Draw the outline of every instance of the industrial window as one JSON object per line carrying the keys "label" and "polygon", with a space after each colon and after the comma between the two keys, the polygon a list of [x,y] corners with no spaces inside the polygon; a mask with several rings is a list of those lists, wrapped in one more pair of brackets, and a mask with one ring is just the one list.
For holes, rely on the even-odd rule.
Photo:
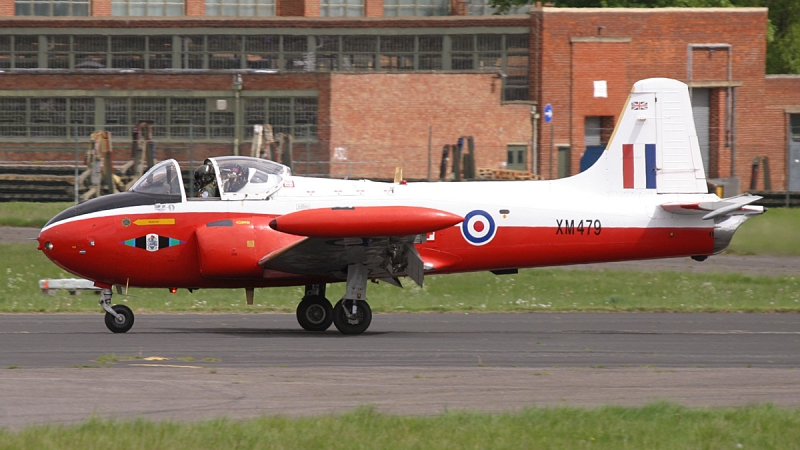
{"label": "industrial window", "polygon": [[246,128],[244,134],[247,139],[253,136],[253,125],[260,125],[267,124],[271,125],[274,134],[283,133],[293,136],[295,140],[315,140],[317,136],[317,126],[318,102],[316,98],[244,98],[244,112]]}
{"label": "industrial window", "polygon": [[364,17],[364,6],[365,0],[320,0],[320,17]]}
{"label": "industrial window", "polygon": [[[503,101],[528,100],[529,34],[397,35],[238,35],[218,34],[145,36],[144,35],[100,35],[0,36],[0,69],[42,68],[95,70],[114,69],[156,70],[163,69],[228,70],[259,69],[289,71],[363,71],[385,70],[394,71],[462,70],[496,72],[503,80]],[[47,44],[39,46],[40,41]]]}
{"label": "industrial window", "polygon": [[791,133],[792,141],[796,142],[800,142],[800,114],[790,114],[790,121]]}
{"label": "industrial window", "polygon": [[72,68],[77,69],[102,69],[106,68],[129,69],[167,69],[172,67],[172,36],[107,36],[95,35],[79,36],[47,36],[47,67],[62,69]]}
{"label": "industrial window", "polygon": [[38,36],[16,36],[2,35],[0,38],[0,69],[9,69],[16,68],[20,69],[29,68],[38,68]]}
{"label": "industrial window", "polygon": [[15,0],[15,16],[89,16],[89,0],[60,0],[56,1],[50,0]]}
{"label": "industrial window", "polygon": [[246,68],[251,69],[279,69],[280,65],[281,43],[281,36],[274,35],[272,36],[245,36],[245,54]]}
{"label": "industrial window", "polygon": [[184,0],[112,0],[112,16],[182,16],[184,13]]}
{"label": "industrial window", "polygon": [[445,16],[449,14],[449,0],[384,0],[384,16]]}
{"label": "industrial window", "polygon": [[[490,0],[470,0],[467,13],[472,16],[487,15],[492,15],[499,14],[498,9],[490,5]],[[503,14],[512,14],[514,15],[525,14],[529,12],[531,7],[530,5],[524,5],[520,6],[513,6],[506,12]]]}
{"label": "industrial window", "polygon": [[414,70],[415,66],[414,62],[415,44],[415,40],[414,36],[388,36],[380,38],[380,68],[390,70]]}
{"label": "industrial window", "polygon": [[206,16],[230,16],[253,17],[276,16],[275,12],[276,0],[206,0]]}
{"label": "industrial window", "polygon": [[529,100],[529,80],[528,75],[530,70],[529,59],[529,35],[506,35],[505,40],[504,49],[505,61],[501,69],[502,73],[506,75],[503,79],[504,86],[503,93],[503,101],[510,101]]}
{"label": "industrial window", "polygon": [[144,122],[150,125],[154,137],[170,140],[200,140],[230,137],[234,136],[234,113],[230,111],[220,111],[208,107],[209,100],[205,98],[162,98],[135,97],[131,98],[104,98],[106,129],[118,138],[123,137],[132,137],[133,128]]}
{"label": "industrial window", "polygon": [[38,139],[71,138],[77,136],[88,136],[94,129],[94,98],[55,98],[51,97],[29,98],[15,98],[5,97],[0,99],[0,138],[25,138]]}

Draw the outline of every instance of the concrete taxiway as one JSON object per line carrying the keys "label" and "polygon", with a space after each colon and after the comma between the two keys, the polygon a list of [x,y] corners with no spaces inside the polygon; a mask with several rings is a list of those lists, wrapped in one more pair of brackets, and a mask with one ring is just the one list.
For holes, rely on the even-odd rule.
{"label": "concrete taxiway", "polygon": [[360,336],[343,336],[333,330],[317,334],[300,331],[292,314],[198,315],[138,315],[132,332],[117,336],[105,330],[101,315],[0,315],[0,426],[18,427],[35,423],[74,423],[90,416],[185,420],[223,416],[251,417],[263,414],[305,415],[345,411],[369,403],[384,411],[403,414],[428,414],[463,408],[490,411],[512,410],[535,405],[640,405],[660,398],[692,406],[714,406],[769,402],[785,406],[800,405],[800,314],[761,314],[540,313],[530,314],[376,314],[370,331]]}

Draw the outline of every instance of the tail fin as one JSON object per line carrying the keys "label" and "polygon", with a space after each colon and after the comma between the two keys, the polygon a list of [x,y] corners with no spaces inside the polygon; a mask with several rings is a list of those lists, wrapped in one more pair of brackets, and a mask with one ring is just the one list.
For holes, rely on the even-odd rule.
{"label": "tail fin", "polygon": [[629,190],[644,193],[708,193],[704,170],[697,137],[687,85],[677,80],[662,78],[652,78],[636,82],[624,106],[607,148],[602,157],[582,175],[597,189],[605,183],[609,191]]}

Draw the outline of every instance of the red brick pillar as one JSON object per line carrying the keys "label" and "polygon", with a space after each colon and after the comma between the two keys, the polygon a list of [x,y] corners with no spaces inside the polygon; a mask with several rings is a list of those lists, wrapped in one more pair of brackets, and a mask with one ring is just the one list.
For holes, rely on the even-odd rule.
{"label": "red brick pillar", "polygon": [[320,0],[277,0],[276,9],[276,15],[280,16],[303,17],[320,17]]}
{"label": "red brick pillar", "polygon": [[450,0],[450,6],[451,16],[464,16],[468,15],[468,2],[464,0]]}
{"label": "red brick pillar", "polygon": [[205,0],[185,0],[185,16],[205,16],[206,13],[205,8]]}
{"label": "red brick pillar", "polygon": [[106,17],[112,15],[111,8],[111,0],[91,0],[91,16],[98,17]]}
{"label": "red brick pillar", "polygon": [[0,16],[15,16],[15,4],[14,0],[0,0]]}
{"label": "red brick pillar", "polygon": [[383,0],[365,0],[365,17],[383,17],[384,13],[384,4]]}

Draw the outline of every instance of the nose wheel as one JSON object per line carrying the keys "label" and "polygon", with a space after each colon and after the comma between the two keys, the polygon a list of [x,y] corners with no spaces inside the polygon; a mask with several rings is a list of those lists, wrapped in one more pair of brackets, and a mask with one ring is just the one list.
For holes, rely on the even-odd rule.
{"label": "nose wheel", "polygon": [[99,303],[106,312],[105,317],[105,323],[108,329],[114,333],[124,333],[130,330],[134,323],[134,314],[127,306],[121,305],[117,305],[111,306],[111,301],[112,293],[111,289],[103,289]]}
{"label": "nose wheel", "polygon": [[107,312],[105,315],[105,324],[109,330],[115,333],[125,333],[132,328],[134,321],[134,314],[126,305],[114,305],[111,309],[117,314],[116,317]]}

